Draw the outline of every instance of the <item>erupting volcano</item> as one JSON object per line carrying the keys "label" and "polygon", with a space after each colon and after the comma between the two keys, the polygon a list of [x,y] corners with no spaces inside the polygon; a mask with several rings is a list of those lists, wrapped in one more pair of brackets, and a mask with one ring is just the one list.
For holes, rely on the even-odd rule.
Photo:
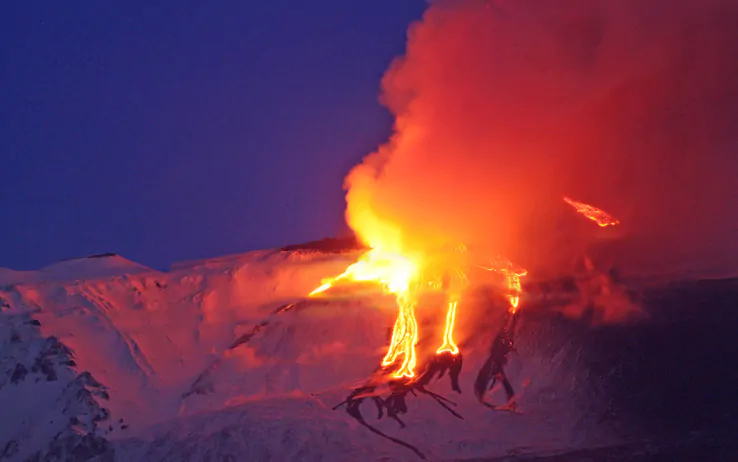
{"label": "erupting volcano", "polygon": [[[339,274],[326,278],[309,296],[330,301],[332,290],[346,283],[349,294],[353,283],[375,284],[395,299],[396,317],[387,348],[376,372],[367,383],[353,390],[345,403],[350,414],[367,426],[358,405],[369,396],[394,419],[408,410],[404,399],[409,392],[428,393],[459,419],[452,403],[426,389],[432,378],[449,370],[454,391],[460,392],[459,378],[469,338],[490,337],[489,356],[479,371],[473,388],[478,401],[493,409],[516,410],[516,393],[505,371],[525,296],[522,280],[527,276],[534,281],[570,272],[583,259],[588,282],[578,281],[584,302],[561,312],[578,318],[595,309],[606,323],[627,318],[639,310],[610,276],[621,255],[603,269],[592,262],[588,249],[617,235],[608,230],[624,222],[646,235],[665,229],[651,211],[665,209],[665,200],[675,214],[689,214],[694,209],[674,199],[679,185],[667,177],[640,177],[667,155],[663,137],[650,140],[654,148],[647,154],[636,153],[621,135],[637,120],[660,115],[663,100],[682,98],[654,80],[639,77],[645,69],[658,76],[681,61],[654,60],[662,48],[655,45],[643,48],[640,53],[624,57],[613,42],[624,32],[650,33],[648,11],[621,9],[616,2],[566,2],[566,8],[537,2],[438,2],[431,6],[420,23],[410,29],[406,55],[396,60],[383,78],[383,100],[395,117],[394,132],[389,141],[351,170],[346,179],[346,222],[368,250]],[[498,276],[492,283],[508,302],[507,315],[496,333],[472,327],[471,294],[490,283],[489,275]],[[497,383],[502,383],[508,402],[500,406],[490,405],[484,396]],[[580,214],[603,229],[598,235],[569,217]],[[677,167],[681,178],[698,178],[696,171],[685,165]],[[655,180],[670,192],[666,195],[652,193]],[[598,207],[569,197],[594,197]],[[625,177],[632,181],[628,188],[616,187]],[[538,30],[537,35],[523,35],[525,30]],[[676,231],[686,239],[687,228]],[[613,215],[599,208],[600,201]],[[389,397],[381,397],[384,385]]]}
{"label": "erupting volcano", "polygon": [[[412,252],[402,248],[400,236],[407,235],[400,224],[380,223],[373,210],[349,209],[349,216],[369,216],[352,221],[356,226],[373,226],[367,231],[361,228],[354,229],[357,235],[363,237],[369,249],[339,275],[323,280],[322,284],[310,293],[309,297],[328,296],[330,290],[345,281],[361,282],[377,284],[385,292],[395,296],[397,305],[397,317],[392,331],[390,343],[379,370],[367,383],[351,391],[347,399],[335,408],[345,405],[349,414],[373,432],[410,449],[422,458],[426,458],[417,448],[382,432],[367,423],[359,409],[363,400],[370,396],[378,407],[380,418],[385,408],[388,416],[398,421],[404,427],[399,415],[407,412],[406,395],[419,392],[430,396],[457,418],[464,418],[449,406],[457,404],[425,388],[437,374],[440,378],[448,370],[454,392],[461,393],[459,378],[463,365],[462,352],[453,337],[459,306],[463,304],[463,291],[472,283],[467,276],[468,266],[473,259],[465,244],[453,246],[453,252],[429,252],[430,246],[416,241]],[[509,304],[508,313],[501,329],[493,338],[489,356],[477,376],[474,387],[475,395],[480,402],[491,409],[516,411],[517,407],[515,391],[504,371],[510,351],[514,351],[513,340],[522,294],[522,278],[529,273],[503,257],[496,257],[488,266],[476,265],[481,269],[502,275],[505,285],[504,293]],[[421,355],[427,359],[421,374],[417,375],[418,354],[416,350],[420,336],[434,333],[420,332],[415,310],[427,308],[419,306],[419,299],[426,290],[443,291],[447,302],[442,341],[434,355]],[[619,221],[593,206],[564,198],[566,202],[601,227],[618,225]],[[486,402],[485,395],[498,382],[502,383],[507,397],[507,404],[495,405]],[[389,387],[389,396],[383,399],[377,389],[386,382]],[[392,241],[386,241],[378,230],[394,230]],[[393,380],[384,379],[391,373]]]}
{"label": "erupting volcano", "polygon": [[[261,224],[254,228],[302,234],[277,236],[277,244],[254,240],[240,225],[227,228],[240,240],[271,246],[350,230],[349,235],[176,264],[161,272],[108,252],[62,261],[36,271],[0,270],[0,406],[9,417],[0,423],[0,460],[178,461],[241,460],[487,460],[574,459],[641,460],[664,448],[709,461],[708,445],[734,445],[738,413],[733,411],[738,345],[733,341],[738,293],[735,272],[738,195],[735,185],[738,120],[738,8],[728,0],[430,0],[407,31],[404,51],[383,74],[380,95],[393,123],[368,144],[352,146],[351,159],[332,174],[297,147],[306,142],[281,123],[274,137],[308,160],[291,171],[308,190],[324,183],[327,196],[297,205],[283,218],[295,226]],[[349,112],[357,110],[333,85],[342,75],[321,61],[322,79],[302,71],[293,83],[253,97],[269,107],[243,119],[249,127],[282,112],[270,107],[276,93],[326,115],[327,137],[308,123],[305,138],[334,141],[342,127],[320,92],[323,83]],[[299,30],[313,19],[333,20],[311,3],[297,14],[290,9],[277,23]],[[217,136],[242,119],[224,111],[203,129]],[[348,20],[333,25],[368,43],[377,26],[362,30]],[[182,209],[184,216],[206,202],[198,185]],[[355,141],[374,129],[353,121],[345,139]],[[308,206],[330,210],[326,197],[334,199],[335,228]],[[244,182],[243,173],[227,163],[227,174],[216,185]],[[197,98],[217,107],[229,92]],[[219,150],[237,146],[235,135],[219,138]],[[308,87],[313,101],[291,93]],[[269,197],[270,214],[284,198]],[[285,184],[264,181],[284,193]]]}

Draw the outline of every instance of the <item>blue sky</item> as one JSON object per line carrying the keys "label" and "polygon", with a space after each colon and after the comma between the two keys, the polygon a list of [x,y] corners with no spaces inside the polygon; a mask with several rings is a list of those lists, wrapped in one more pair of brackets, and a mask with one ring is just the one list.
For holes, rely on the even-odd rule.
{"label": "blue sky", "polygon": [[0,267],[32,270],[62,258],[111,251],[159,269],[176,260],[206,257],[309,240],[343,231],[343,178],[349,168],[387,138],[393,119],[378,102],[379,80],[392,59],[403,52],[408,24],[422,16],[424,0],[349,2],[344,0],[244,2],[231,0],[213,3],[185,1],[131,2],[118,3],[79,1],[67,6],[53,1],[15,2],[3,6],[0,28],[3,43],[0,76],[0,147],[3,174],[0,189],[3,222],[0,228]]}

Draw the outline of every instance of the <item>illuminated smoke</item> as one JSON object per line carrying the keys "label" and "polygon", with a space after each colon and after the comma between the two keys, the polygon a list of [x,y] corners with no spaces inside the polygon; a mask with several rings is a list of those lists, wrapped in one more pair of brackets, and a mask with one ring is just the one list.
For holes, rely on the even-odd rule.
{"label": "illuminated smoke", "polygon": [[[422,21],[410,27],[406,55],[394,62],[382,80],[382,100],[396,117],[394,136],[353,170],[346,180],[349,224],[363,237],[378,232],[401,247],[422,249],[458,242],[486,255],[503,254],[537,274],[570,268],[575,258],[598,241],[607,240],[621,269],[631,271],[730,270],[738,263],[738,247],[729,242],[738,230],[738,153],[736,149],[738,129],[738,8],[733,0],[532,0],[498,1],[432,1]],[[560,199],[566,196],[599,206],[620,220],[620,226],[601,229],[586,222]]]}

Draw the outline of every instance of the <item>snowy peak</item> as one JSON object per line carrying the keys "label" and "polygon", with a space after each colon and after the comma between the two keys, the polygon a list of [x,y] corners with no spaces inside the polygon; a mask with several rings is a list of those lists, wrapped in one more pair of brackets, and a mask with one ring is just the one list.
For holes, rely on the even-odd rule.
{"label": "snowy peak", "polygon": [[124,258],[114,253],[104,253],[59,261],[36,271],[18,271],[0,267],[0,286],[17,284],[27,285],[48,282],[72,282],[80,280],[92,280],[109,278],[117,276],[147,273],[157,273],[152,269]]}
{"label": "snowy peak", "polygon": [[126,259],[114,253],[106,253],[65,260],[58,262],[41,269],[38,273],[39,278],[43,281],[51,281],[58,282],[107,278],[127,274],[137,274],[149,272],[155,272],[152,269]]}

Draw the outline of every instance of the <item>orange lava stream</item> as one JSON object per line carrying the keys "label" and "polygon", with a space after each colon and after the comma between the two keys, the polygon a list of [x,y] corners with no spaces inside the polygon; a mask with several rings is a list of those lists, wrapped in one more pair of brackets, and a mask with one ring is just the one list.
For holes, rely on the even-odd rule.
{"label": "orange lava stream", "polygon": [[564,197],[563,200],[576,209],[576,211],[591,220],[596,222],[601,227],[614,226],[620,223],[619,221],[602,210],[588,204],[572,200],[568,197]]}
{"label": "orange lava stream", "polygon": [[453,339],[453,334],[456,314],[458,305],[458,301],[451,301],[449,304],[446,319],[443,342],[436,352],[438,354],[448,352],[454,355],[459,354],[459,349]]}
{"label": "orange lava stream", "polygon": [[417,359],[415,348],[418,341],[418,330],[417,321],[414,314],[414,304],[402,297],[398,297],[399,310],[398,317],[395,323],[391,343],[387,353],[382,362],[382,366],[386,367],[395,363],[400,355],[404,357],[401,365],[394,375],[398,378],[404,377],[411,378],[415,376],[414,370],[417,363]]}
{"label": "orange lava stream", "polygon": [[[460,302],[460,295],[468,284],[468,278],[462,269],[458,266],[448,273],[447,283],[441,285],[450,295],[446,314],[442,345],[437,349],[436,354],[449,353],[455,355],[459,353],[459,349],[454,340],[454,331],[459,302]],[[462,244],[455,248],[456,252],[462,253],[467,251],[466,247]],[[455,266],[460,263],[458,260],[450,265]]]}

